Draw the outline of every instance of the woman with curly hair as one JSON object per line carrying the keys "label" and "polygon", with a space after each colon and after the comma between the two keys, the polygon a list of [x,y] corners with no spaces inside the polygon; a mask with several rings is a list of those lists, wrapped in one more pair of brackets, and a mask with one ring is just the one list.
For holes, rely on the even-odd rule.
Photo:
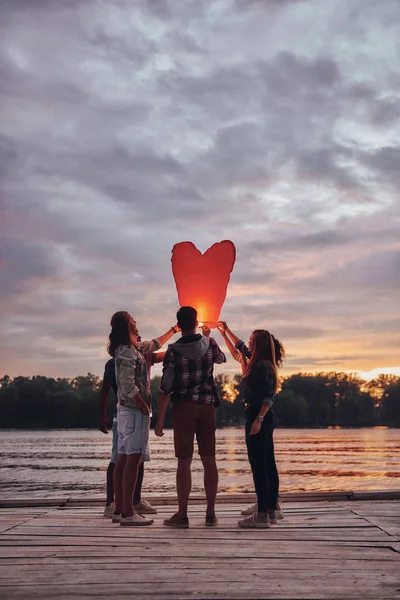
{"label": "woman with curly hair", "polygon": [[274,425],[274,412],[272,407],[279,382],[278,367],[282,364],[285,353],[283,346],[269,331],[260,329],[252,332],[247,347],[229,328],[225,322],[219,322],[218,328],[224,338],[231,353],[241,364],[245,391],[246,413],[246,423],[245,428],[248,456],[252,471],[257,499],[257,506],[243,512],[251,516],[239,521],[239,527],[248,528],[267,528],[272,524],[276,524],[278,518],[283,518],[278,499],[279,489],[279,478],[275,461],[273,435]]}
{"label": "woman with curly hair", "polygon": [[118,456],[114,471],[115,511],[113,517],[113,522],[125,526],[143,526],[152,524],[154,520],[145,518],[140,513],[133,511],[133,493],[136,485],[140,462],[150,461],[149,448],[149,436],[151,405],[151,394],[146,362],[144,354],[155,352],[180,329],[176,326],[172,327],[163,335],[150,341],[141,341],[135,319],[127,311],[119,311],[112,316],[108,347],[108,352],[115,361],[115,375],[117,391],[117,400]]}

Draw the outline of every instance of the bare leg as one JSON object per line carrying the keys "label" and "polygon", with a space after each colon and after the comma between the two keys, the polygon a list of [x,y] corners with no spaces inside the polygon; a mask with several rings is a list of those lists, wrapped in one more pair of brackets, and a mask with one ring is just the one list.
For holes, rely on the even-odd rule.
{"label": "bare leg", "polygon": [[207,510],[206,514],[210,516],[215,515],[215,504],[218,486],[218,473],[215,456],[205,456],[200,458],[202,459],[204,470],[204,484],[207,502]]}
{"label": "bare leg", "polygon": [[141,454],[132,454],[127,456],[122,478],[122,508],[123,506],[122,514],[129,518],[133,513],[133,494],[136,484],[139,466],[141,458]]}
{"label": "bare leg", "polygon": [[144,463],[142,462],[141,461],[138,471],[137,479],[135,489],[134,487],[133,504],[135,505],[139,504],[141,501],[141,493],[143,481],[144,473]]}
{"label": "bare leg", "polygon": [[122,484],[123,474],[127,458],[125,454],[118,454],[117,461],[114,470],[114,482],[115,504],[115,512],[122,513],[123,504],[122,501]]}
{"label": "bare leg", "polygon": [[192,481],[191,480],[191,465],[192,457],[188,458],[178,458],[177,476],[176,479],[177,484],[178,506],[178,515],[182,517],[187,517],[188,502],[190,494]]}

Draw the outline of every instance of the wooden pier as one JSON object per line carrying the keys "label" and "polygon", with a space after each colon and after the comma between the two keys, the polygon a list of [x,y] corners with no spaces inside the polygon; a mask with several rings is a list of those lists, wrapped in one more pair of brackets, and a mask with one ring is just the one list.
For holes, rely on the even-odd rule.
{"label": "wooden pier", "polygon": [[204,505],[200,498],[192,503],[189,515],[191,527],[185,531],[163,527],[163,519],[174,511],[175,506],[160,498],[154,525],[143,528],[123,528],[102,517],[102,507],[99,502],[79,501],[41,501],[21,502],[3,501],[0,510],[0,596],[1,600],[106,598],[163,599],[311,599],[400,599],[400,499],[392,499],[386,494],[376,500],[323,495],[300,499],[286,498],[283,503],[285,520],[267,530],[244,530],[237,527],[240,510],[249,504],[249,497],[220,497],[217,512],[220,524],[215,528],[204,528]]}

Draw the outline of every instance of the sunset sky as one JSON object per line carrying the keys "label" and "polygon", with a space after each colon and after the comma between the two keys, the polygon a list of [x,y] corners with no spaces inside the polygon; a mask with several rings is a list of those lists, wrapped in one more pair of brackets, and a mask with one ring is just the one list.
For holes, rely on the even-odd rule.
{"label": "sunset sky", "polygon": [[[1,309],[1,374],[71,376],[89,372],[102,374],[110,316],[117,310],[128,310],[136,317],[143,339],[160,334],[176,321],[177,296],[169,262],[174,243],[190,239],[203,252],[214,242],[230,238],[237,247],[237,259],[221,317],[245,340],[253,328],[269,328],[287,347],[286,371],[348,370],[400,372],[400,1],[388,0],[3,0],[0,4],[0,177],[2,213]],[[237,370],[232,360],[225,369]]]}

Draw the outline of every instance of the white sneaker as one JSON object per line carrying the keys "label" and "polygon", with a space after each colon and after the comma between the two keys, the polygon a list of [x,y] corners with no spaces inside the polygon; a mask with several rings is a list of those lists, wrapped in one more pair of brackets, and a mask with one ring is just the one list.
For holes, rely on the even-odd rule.
{"label": "white sneaker", "polygon": [[242,520],[238,520],[238,526],[242,528],[270,528],[270,521],[268,516],[262,517],[256,512],[247,518]]}
{"label": "white sneaker", "polygon": [[104,517],[111,518],[114,516],[115,504],[113,503],[110,504],[105,506],[103,514]]}
{"label": "white sneaker", "polygon": [[135,512],[134,512],[132,516],[122,518],[120,524],[122,526],[145,526],[150,525],[155,521],[152,519],[148,519],[141,515]]}
{"label": "white sneaker", "polygon": [[134,511],[135,511],[141,514],[157,514],[157,509],[150,504],[151,503],[146,500],[142,500],[137,504],[133,506]]}
{"label": "white sneaker", "polygon": [[118,514],[114,512],[113,516],[112,517],[112,523],[121,523],[122,516],[119,512]]}
{"label": "white sneaker", "polygon": [[258,508],[258,504],[257,503],[253,505],[242,511],[241,512],[242,515],[251,515],[257,512]]}
{"label": "white sneaker", "polygon": [[[257,503],[253,505],[242,511],[241,510],[241,514],[246,516],[249,515],[253,514],[258,511],[258,507]],[[284,518],[283,512],[281,508],[277,509],[275,509],[276,519],[279,520],[283,520]]]}

